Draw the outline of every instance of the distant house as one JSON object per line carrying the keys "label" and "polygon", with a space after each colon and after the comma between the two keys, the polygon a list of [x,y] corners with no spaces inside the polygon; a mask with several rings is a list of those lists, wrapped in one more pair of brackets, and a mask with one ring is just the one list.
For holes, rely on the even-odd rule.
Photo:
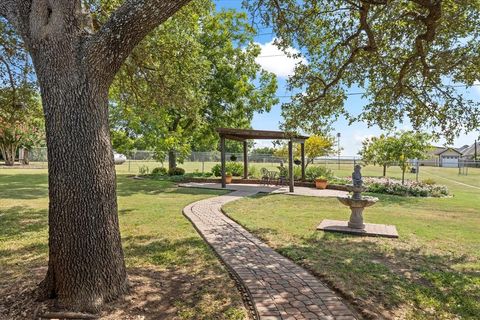
{"label": "distant house", "polygon": [[429,151],[426,159],[419,161],[419,165],[430,166],[455,167],[458,167],[459,160],[462,156],[462,152],[458,149],[451,147],[446,147],[432,146],[431,150]]}
{"label": "distant house", "polygon": [[[477,141],[475,146],[475,143],[469,146],[462,151],[463,157],[468,160],[471,160],[475,158],[475,155],[478,157],[476,158],[480,157],[480,140],[478,143]],[[476,151],[476,155],[475,153]]]}
{"label": "distant house", "polygon": [[449,147],[445,147],[444,150],[439,151],[435,154],[438,156],[438,165],[442,167],[458,167],[459,165],[459,159],[463,156],[462,152],[455,148]]}

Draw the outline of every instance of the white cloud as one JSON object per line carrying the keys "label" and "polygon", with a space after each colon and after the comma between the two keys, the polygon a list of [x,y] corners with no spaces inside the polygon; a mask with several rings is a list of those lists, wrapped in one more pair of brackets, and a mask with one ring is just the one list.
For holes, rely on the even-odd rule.
{"label": "white cloud", "polygon": [[474,82],[474,86],[473,87],[474,91],[478,94],[480,94],[480,81],[478,80]]}
{"label": "white cloud", "polygon": [[[279,77],[287,77],[293,74],[294,70],[296,64],[301,62],[306,63],[306,58],[293,58],[289,57],[281,50],[274,44],[274,39],[267,43],[263,44],[257,43],[261,48],[261,52],[260,56],[256,58],[256,62],[262,66],[262,68],[277,75]],[[286,53],[297,54],[300,53],[296,48],[288,48]]]}

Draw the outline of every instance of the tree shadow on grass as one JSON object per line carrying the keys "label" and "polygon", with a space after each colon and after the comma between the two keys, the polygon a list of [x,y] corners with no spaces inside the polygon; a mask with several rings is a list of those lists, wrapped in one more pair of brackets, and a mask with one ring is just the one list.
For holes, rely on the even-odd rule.
{"label": "tree shadow on grass", "polygon": [[20,237],[26,234],[26,233],[37,232],[47,229],[48,221],[48,214],[46,209],[39,210],[23,206],[15,206],[4,209],[0,207],[0,238]]}
{"label": "tree shadow on grass", "polygon": [[3,174],[0,177],[0,199],[34,199],[48,197],[48,181],[47,174],[17,174],[13,175]]}
{"label": "tree shadow on grass", "polygon": [[420,248],[413,248],[393,240],[381,240],[327,233],[323,237],[315,235],[304,239],[301,245],[295,244],[277,248],[280,253],[305,266],[345,293],[352,292],[362,306],[377,313],[384,313],[387,317],[398,316],[400,309],[407,307],[415,315],[421,318],[448,318],[456,315],[466,319],[473,319],[480,314],[480,273],[476,270],[458,270],[457,265],[472,263],[472,257],[427,253]]}
{"label": "tree shadow on grass", "polygon": [[119,176],[117,182],[117,196],[130,196],[136,194],[146,194],[153,195],[169,193],[173,194],[210,195],[220,195],[226,193],[225,191],[212,189],[196,188],[189,188],[179,187],[173,182],[165,180],[151,179],[143,179],[139,180],[124,176]]}
{"label": "tree shadow on grass", "polygon": [[215,261],[216,257],[206,243],[199,237],[190,237],[174,240],[149,236],[142,235],[138,236],[128,236],[123,238],[124,250],[126,258],[135,263],[140,262],[152,264],[164,268],[176,268],[182,266],[192,266],[198,264],[198,262],[207,263]]}

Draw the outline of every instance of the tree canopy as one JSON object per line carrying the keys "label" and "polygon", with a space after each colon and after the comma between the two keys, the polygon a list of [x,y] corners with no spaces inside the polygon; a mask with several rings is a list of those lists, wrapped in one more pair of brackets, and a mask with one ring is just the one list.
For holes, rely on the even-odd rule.
{"label": "tree canopy", "polygon": [[248,127],[255,111],[267,111],[278,101],[275,97],[276,79],[273,74],[263,71],[254,59],[260,54],[260,48],[253,42],[254,31],[248,22],[245,14],[229,10],[217,12],[213,3],[209,0],[198,0],[189,4],[142,41],[127,60],[117,76],[110,92],[112,120],[113,130],[126,132],[126,134],[114,134],[123,138],[119,141],[126,141],[125,136],[136,139],[141,139],[148,148],[154,150],[159,158],[164,158],[166,153],[174,152],[183,157],[193,148],[197,150],[214,150],[219,140],[214,128],[221,127]]}
{"label": "tree canopy", "polygon": [[[282,50],[292,46],[298,48],[307,61],[297,65],[294,75],[289,79],[289,87],[299,93],[294,96],[291,102],[283,105],[284,127],[316,132],[321,131],[333,120],[342,115],[351,121],[362,120],[371,125],[376,124],[383,129],[392,128],[396,122],[410,121],[414,129],[427,129],[450,140],[463,131],[474,131],[480,124],[480,113],[479,102],[470,99],[456,85],[472,86],[478,78],[480,68],[480,0],[405,0],[399,1],[377,0],[284,0],[250,0],[245,2],[252,15],[274,30],[278,37],[276,43]],[[356,87],[368,101],[363,110],[346,111],[344,106],[348,90]]]}

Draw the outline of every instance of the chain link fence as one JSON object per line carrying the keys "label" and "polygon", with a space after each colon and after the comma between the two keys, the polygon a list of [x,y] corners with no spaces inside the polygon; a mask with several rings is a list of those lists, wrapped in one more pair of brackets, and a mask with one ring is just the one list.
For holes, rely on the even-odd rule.
{"label": "chain link fence", "polygon": [[[139,150],[131,150],[125,155],[126,159],[123,163],[115,165],[117,173],[123,173],[136,174],[142,170],[150,171],[157,167],[168,167],[168,159],[159,160],[155,158],[155,154],[153,151]],[[210,152],[193,152],[183,159],[179,159],[178,166],[183,168],[188,173],[206,173],[211,172],[213,166],[220,163],[220,152],[216,151]],[[328,156],[316,158],[306,166],[320,165],[330,169],[336,173],[344,175],[349,175],[353,169],[354,164],[363,164],[360,156]],[[267,154],[263,154],[249,153],[248,158],[249,166],[259,168],[276,169],[282,162],[286,164],[288,159]],[[47,148],[35,148],[29,151],[30,164],[24,168],[42,168],[46,169],[48,167]],[[476,161],[469,159],[459,159],[457,163],[449,164],[448,168],[457,168],[459,174],[468,174],[468,168],[480,168],[480,161]],[[437,159],[417,161],[413,159],[410,163],[410,168],[415,168],[411,173],[424,167],[441,167],[442,163]],[[232,161],[243,162],[243,153],[226,153],[226,157],[227,161]],[[369,165],[369,174],[379,176],[383,175],[383,167],[379,165]],[[398,163],[389,163],[387,167],[387,173],[393,171],[397,172]]]}

